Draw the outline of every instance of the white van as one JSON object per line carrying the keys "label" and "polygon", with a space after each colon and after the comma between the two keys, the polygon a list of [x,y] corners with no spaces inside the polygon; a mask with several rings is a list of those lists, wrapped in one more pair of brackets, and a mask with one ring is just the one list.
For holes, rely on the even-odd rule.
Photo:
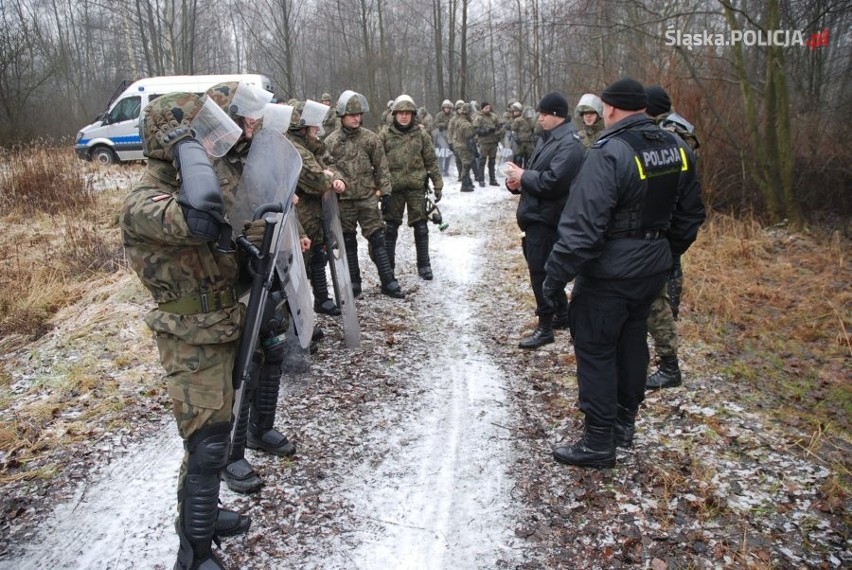
{"label": "white van", "polygon": [[103,164],[111,164],[123,161],[144,160],[142,142],[139,131],[139,119],[141,111],[151,101],[164,94],[175,92],[190,92],[202,95],[212,86],[225,81],[239,81],[258,86],[273,93],[272,83],[267,76],[255,74],[233,74],[228,75],[168,76],[147,78],[134,82],[128,87],[112,102],[107,111],[101,114],[96,121],[80,130],[77,134],[75,148],[78,157],[82,159],[93,160]]}

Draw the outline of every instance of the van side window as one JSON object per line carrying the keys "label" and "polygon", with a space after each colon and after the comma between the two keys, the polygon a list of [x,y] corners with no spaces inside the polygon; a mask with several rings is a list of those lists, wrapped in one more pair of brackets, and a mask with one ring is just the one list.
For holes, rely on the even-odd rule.
{"label": "van side window", "polygon": [[141,106],[141,96],[138,96],[124,98],[111,110],[105,122],[107,124],[111,124],[138,118]]}

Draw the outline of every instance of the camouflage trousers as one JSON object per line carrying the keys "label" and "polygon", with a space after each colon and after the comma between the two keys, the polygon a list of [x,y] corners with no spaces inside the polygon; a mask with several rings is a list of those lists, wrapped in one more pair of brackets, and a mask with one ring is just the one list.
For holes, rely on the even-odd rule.
{"label": "camouflage trousers", "polygon": [[402,224],[403,216],[407,208],[408,214],[408,225],[411,226],[420,221],[426,220],[425,203],[425,191],[423,188],[409,189],[396,189],[396,187],[390,197],[388,211],[384,216],[385,222],[394,224],[398,226]]}
{"label": "camouflage trousers", "polygon": [[378,198],[374,195],[367,198],[357,200],[343,199],[339,201],[341,222],[342,230],[344,234],[351,233],[356,233],[358,224],[360,224],[363,237],[368,238],[377,231],[384,229],[384,223],[378,208]]}
{"label": "camouflage trousers", "polygon": [[323,215],[322,202],[322,198],[314,195],[302,195],[296,207],[300,224],[311,241],[312,246],[324,244]]}
{"label": "camouflage trousers", "polygon": [[654,341],[656,358],[668,357],[677,357],[678,337],[676,325],[670,305],[670,298],[668,292],[668,284],[666,283],[652,305],[647,323],[649,332]]}

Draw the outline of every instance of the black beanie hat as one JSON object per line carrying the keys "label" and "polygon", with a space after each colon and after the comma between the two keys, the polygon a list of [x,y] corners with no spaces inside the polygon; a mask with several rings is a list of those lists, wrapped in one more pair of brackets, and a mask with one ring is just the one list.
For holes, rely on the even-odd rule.
{"label": "black beanie hat", "polygon": [[544,96],[540,101],[537,108],[538,112],[554,115],[558,117],[567,118],[568,116],[568,103],[564,96],[557,92],[551,92]]}
{"label": "black beanie hat", "polygon": [[648,99],[643,86],[639,81],[626,77],[618,80],[607,86],[601,95],[601,101],[622,110],[636,111],[646,108],[648,104]]}
{"label": "black beanie hat", "polygon": [[646,112],[650,117],[655,117],[671,111],[671,101],[666,91],[660,86],[650,86],[645,89],[648,101]]}
{"label": "black beanie hat", "polygon": [[486,106],[490,106],[492,105],[488,102],[482,102],[480,106],[480,109],[484,109]]}

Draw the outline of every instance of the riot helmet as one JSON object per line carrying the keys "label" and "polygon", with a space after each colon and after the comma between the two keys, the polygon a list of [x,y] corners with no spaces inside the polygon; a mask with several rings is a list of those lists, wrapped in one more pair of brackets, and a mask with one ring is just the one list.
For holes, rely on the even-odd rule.
{"label": "riot helmet", "polygon": [[359,93],[351,90],[345,90],[340,96],[337,103],[336,112],[340,118],[348,114],[362,114],[369,111],[369,105],[365,97]]}

